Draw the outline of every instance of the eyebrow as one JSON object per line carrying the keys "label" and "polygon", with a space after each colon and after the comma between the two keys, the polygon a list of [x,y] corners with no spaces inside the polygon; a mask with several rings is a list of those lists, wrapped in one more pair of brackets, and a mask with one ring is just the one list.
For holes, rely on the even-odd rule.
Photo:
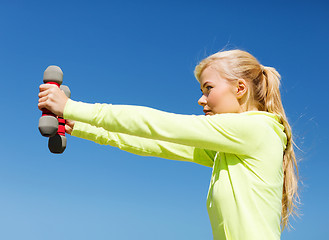
{"label": "eyebrow", "polygon": [[206,84],[210,83],[208,82],[210,81],[206,81],[203,85],[202,88],[204,88]]}

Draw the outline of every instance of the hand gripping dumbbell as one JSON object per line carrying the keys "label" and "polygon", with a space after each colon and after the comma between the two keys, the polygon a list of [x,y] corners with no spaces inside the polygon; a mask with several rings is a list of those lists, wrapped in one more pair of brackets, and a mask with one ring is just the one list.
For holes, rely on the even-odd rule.
{"label": "hand gripping dumbbell", "polygon": [[[42,116],[39,120],[39,130],[42,136],[49,137],[48,146],[49,150],[53,153],[63,153],[66,147],[65,126],[65,121],[62,117],[58,117],[47,109],[42,109]],[[59,87],[63,90],[67,97],[70,97],[70,91],[68,87],[64,85],[61,85],[63,78],[63,73],[61,69],[57,66],[49,66],[44,73],[43,82],[47,84],[53,84]]]}

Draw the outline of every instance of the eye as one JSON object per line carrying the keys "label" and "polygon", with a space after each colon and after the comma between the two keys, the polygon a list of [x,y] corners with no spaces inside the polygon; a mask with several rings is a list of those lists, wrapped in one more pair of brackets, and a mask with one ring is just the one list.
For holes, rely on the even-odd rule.
{"label": "eye", "polygon": [[213,88],[210,86],[208,86],[205,88],[209,91]]}

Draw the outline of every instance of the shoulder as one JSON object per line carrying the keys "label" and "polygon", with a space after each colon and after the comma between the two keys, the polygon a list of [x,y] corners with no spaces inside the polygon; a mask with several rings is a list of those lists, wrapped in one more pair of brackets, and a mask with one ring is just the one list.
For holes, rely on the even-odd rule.
{"label": "shoulder", "polygon": [[219,114],[211,116],[206,116],[206,119],[210,122],[224,125],[228,128],[243,130],[242,129],[258,131],[262,128],[269,128],[267,127],[273,128],[275,125],[283,127],[279,120],[278,116],[274,114],[262,111],[247,111],[249,112],[237,113],[229,113]]}
{"label": "shoulder", "polygon": [[255,144],[261,144],[275,139],[280,140],[284,144],[286,137],[284,131],[284,127],[280,121],[279,116],[275,114],[263,111],[247,111],[249,112],[237,113],[232,113],[218,114],[214,116],[213,120],[224,127],[226,131],[233,133],[246,141]]}

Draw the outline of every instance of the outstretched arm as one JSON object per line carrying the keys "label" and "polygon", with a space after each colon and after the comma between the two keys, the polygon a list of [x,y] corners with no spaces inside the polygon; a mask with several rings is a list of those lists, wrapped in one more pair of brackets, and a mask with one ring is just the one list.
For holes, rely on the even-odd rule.
{"label": "outstretched arm", "polygon": [[203,116],[175,114],[161,111],[147,107],[124,105],[98,104],[91,104],[73,101],[69,99],[66,104],[64,112],[64,118],[71,119],[90,124],[94,126],[103,128],[110,132],[116,132],[143,138],[156,140],[203,149],[207,149],[218,152],[224,152],[236,154],[249,154],[255,150],[260,140],[255,132],[255,129],[261,127],[259,121],[255,118],[249,117],[244,114],[219,114],[212,116]]}
{"label": "outstretched arm", "polygon": [[[247,155],[251,154],[256,151],[260,144],[268,127],[265,121],[261,121],[256,117],[248,117],[248,115],[231,113],[225,114],[219,114],[212,116],[205,116],[185,115],[169,113],[146,107],[121,105],[101,104],[89,104],[80,102],[76,102],[66,97],[59,89],[44,84],[40,86],[39,100],[38,109],[46,108],[59,116],[64,116],[64,118],[78,121],[90,124],[94,126],[103,128],[108,131],[131,135],[138,137],[174,143],[202,149],[208,149],[213,151]],[[265,131],[258,131],[262,129]]]}
{"label": "outstretched arm", "polygon": [[151,156],[174,160],[192,162],[209,167],[213,167],[213,162],[216,152],[204,149],[199,149],[194,147],[162,141],[133,136],[125,134],[110,132],[102,128],[93,126],[92,125],[80,122],[75,122],[71,135],[74,136],[85,139],[104,145],[109,145],[134,154],[145,156]]}
{"label": "outstretched arm", "polygon": [[[112,145],[121,149],[135,154],[147,156],[153,156],[175,160],[188,161],[211,167],[212,167],[215,154],[216,152],[187,145],[178,144],[166,141],[156,140],[148,138],[144,138],[143,136],[133,136],[134,134],[117,133],[103,129],[102,126],[93,126],[90,124],[68,120],[65,127],[68,134],[96,142],[95,143]],[[46,108],[62,118],[64,114],[64,109],[67,103],[68,99],[65,94],[57,88],[45,84],[40,85],[39,101],[38,108],[41,109]],[[69,116],[65,118],[70,120]],[[74,117],[70,119],[76,120]]]}

